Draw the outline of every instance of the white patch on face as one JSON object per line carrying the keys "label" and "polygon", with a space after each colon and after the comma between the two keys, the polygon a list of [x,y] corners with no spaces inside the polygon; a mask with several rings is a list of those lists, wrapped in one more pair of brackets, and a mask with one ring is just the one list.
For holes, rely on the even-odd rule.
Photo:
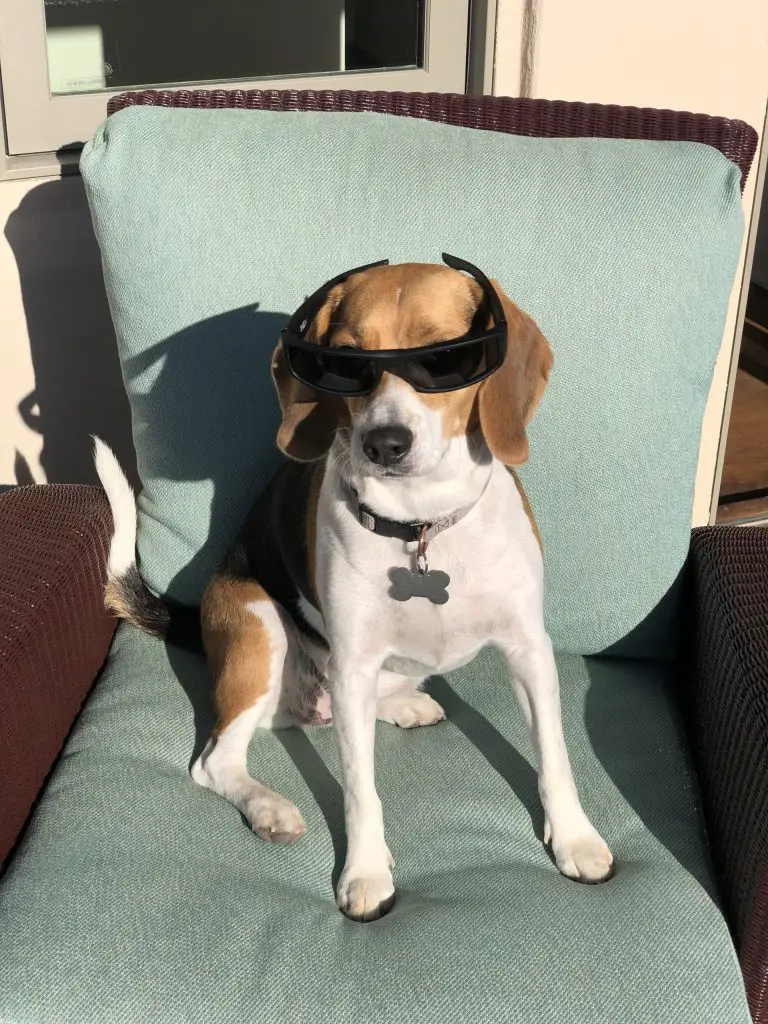
{"label": "white patch on face", "polygon": [[[430,473],[437,468],[449,450],[450,440],[443,435],[441,412],[426,406],[410,386],[396,378],[390,377],[369,400],[364,410],[354,421],[351,442],[351,460],[353,471],[361,476],[420,476]],[[365,434],[372,429],[387,426],[397,426],[409,428],[413,436],[411,449],[398,465],[394,472],[373,464],[364,455],[362,445]],[[467,439],[461,439],[465,445]]]}

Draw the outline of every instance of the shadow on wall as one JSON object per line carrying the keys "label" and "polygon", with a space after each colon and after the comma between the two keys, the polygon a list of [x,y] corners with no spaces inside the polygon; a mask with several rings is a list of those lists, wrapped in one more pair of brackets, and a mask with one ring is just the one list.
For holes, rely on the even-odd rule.
{"label": "shadow on wall", "polygon": [[[9,217],[4,231],[18,267],[35,377],[35,390],[21,401],[18,412],[23,423],[43,436],[41,463],[48,482],[96,483],[90,434],[99,434],[116,452],[135,484],[136,478],[129,409],[119,368],[114,332],[105,293],[99,249],[94,235],[82,180],[74,175],[34,187]],[[16,453],[16,483],[32,483],[32,474],[23,457]]]}

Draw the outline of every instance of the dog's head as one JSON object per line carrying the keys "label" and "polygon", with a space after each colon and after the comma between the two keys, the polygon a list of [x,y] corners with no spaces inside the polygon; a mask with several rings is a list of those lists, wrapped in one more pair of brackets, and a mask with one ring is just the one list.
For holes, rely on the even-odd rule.
{"label": "dog's head", "polygon": [[[282,452],[299,461],[312,461],[326,454],[336,435],[348,456],[355,476],[424,476],[437,468],[451,451],[468,451],[480,432],[490,453],[509,466],[525,462],[528,452],[526,429],[545,387],[553,361],[550,347],[533,320],[511,301],[496,282],[492,282],[508,320],[507,353],[501,368],[481,382],[456,391],[429,394],[419,392],[395,375],[384,373],[378,386],[369,396],[342,398],[313,391],[292,377],[280,341],[273,356],[273,373],[283,413],[277,440]],[[333,287],[306,332],[306,339],[321,346],[362,348],[368,350],[416,348],[442,341],[460,338],[470,331],[490,327],[491,319],[481,286],[475,280],[449,267],[430,264],[403,264],[372,267]]]}

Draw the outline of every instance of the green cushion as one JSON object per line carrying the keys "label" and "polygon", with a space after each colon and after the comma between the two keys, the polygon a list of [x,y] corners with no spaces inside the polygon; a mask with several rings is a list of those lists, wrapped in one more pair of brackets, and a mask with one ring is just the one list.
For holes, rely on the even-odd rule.
{"label": "green cushion", "polygon": [[[532,430],[532,459],[523,474],[544,538],[548,577],[546,615],[556,648],[589,654],[615,645],[638,627],[672,587],[687,551],[701,421],[743,232],[737,168],[714,149],[700,144],[524,138],[375,114],[171,110],[135,107],[111,117],[85,151],[81,164],[94,219],[133,417],[134,436],[143,486],[138,539],[143,574],[155,589],[195,603],[253,499],[277,464],[274,441],[277,413],[268,360],[281,326],[306,294],[340,271],[377,259],[439,261],[442,249],[476,262],[537,320],[555,349],[555,373]],[[640,642],[646,654],[660,653],[663,634],[646,630]]]}
{"label": "green cushion", "polygon": [[559,876],[541,842],[542,824],[529,740],[498,656],[487,651],[470,668],[432,686],[450,714],[448,723],[409,732],[378,724],[377,773],[400,898],[387,918],[366,926],[349,922],[334,908],[332,882],[344,852],[339,767],[331,728],[256,734],[250,753],[251,771],[297,803],[308,824],[308,833],[292,847],[268,845],[252,834],[232,805],[193,784],[186,771],[194,741],[207,731],[206,674],[200,661],[123,626],[101,682],[85,709],[20,848],[0,886],[0,1019],[17,1024],[121,1024],[268,1021],[277,1024],[443,1024],[447,1021],[517,1024],[749,1024],[740,973],[725,921],[718,910],[692,776],[662,669],[652,662],[561,656],[565,728],[585,807],[617,856],[617,874],[604,886],[582,886]]}

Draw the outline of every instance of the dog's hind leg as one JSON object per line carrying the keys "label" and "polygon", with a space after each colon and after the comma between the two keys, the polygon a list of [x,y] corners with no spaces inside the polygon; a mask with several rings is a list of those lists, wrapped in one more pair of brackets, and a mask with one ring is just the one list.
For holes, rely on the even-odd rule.
{"label": "dog's hind leg", "polygon": [[224,797],[243,813],[256,833],[266,840],[291,843],[305,832],[305,825],[299,812],[293,804],[250,776],[247,769],[247,750],[252,734],[257,727],[270,727],[275,723],[283,697],[284,671],[289,643],[281,611],[257,582],[220,575],[214,578],[205,594],[201,611],[204,645],[214,680],[213,696],[216,713],[216,724],[207,745],[191,770],[192,778],[199,784]]}
{"label": "dog's hind leg", "polygon": [[429,695],[420,690],[423,680],[383,669],[378,677],[376,718],[406,729],[434,724],[446,718],[443,708]]}

